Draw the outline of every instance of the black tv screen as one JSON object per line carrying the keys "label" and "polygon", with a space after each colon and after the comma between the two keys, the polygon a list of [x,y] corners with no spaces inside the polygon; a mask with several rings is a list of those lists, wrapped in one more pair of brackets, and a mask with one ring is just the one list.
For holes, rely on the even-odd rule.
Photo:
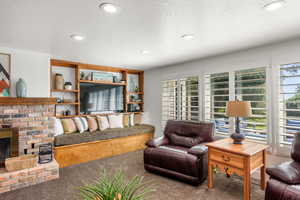
{"label": "black tv screen", "polygon": [[88,114],[93,114],[113,112],[121,112],[124,110],[123,103],[124,99],[123,94],[124,86],[105,85],[97,84],[81,83],[80,88],[80,99],[81,105],[80,109],[81,113]]}

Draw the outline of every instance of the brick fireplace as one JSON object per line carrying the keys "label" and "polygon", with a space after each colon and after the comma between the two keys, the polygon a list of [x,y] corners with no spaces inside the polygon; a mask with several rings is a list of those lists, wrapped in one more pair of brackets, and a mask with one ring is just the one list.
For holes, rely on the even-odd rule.
{"label": "brick fireplace", "polygon": [[[55,110],[55,98],[0,98],[0,126],[11,126],[15,133],[16,137],[6,138],[2,135],[2,139],[0,143],[6,144],[0,148],[0,155],[4,156],[8,154],[9,148],[13,148],[7,143],[11,140],[17,140],[12,143],[17,144],[16,155],[33,154],[38,154],[40,144],[53,143],[54,139],[54,121],[50,118],[54,116]],[[58,165],[55,160],[51,163],[37,166],[36,168],[28,169],[15,172],[6,172],[5,169],[0,169],[0,193],[12,190],[46,181],[58,178]],[[0,133],[0,140],[1,138],[1,131]]]}

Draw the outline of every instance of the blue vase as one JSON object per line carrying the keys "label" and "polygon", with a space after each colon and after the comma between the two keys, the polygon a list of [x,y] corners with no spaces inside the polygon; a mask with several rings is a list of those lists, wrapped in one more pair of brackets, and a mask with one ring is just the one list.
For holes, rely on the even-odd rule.
{"label": "blue vase", "polygon": [[21,77],[16,84],[16,96],[21,98],[22,97],[26,97],[27,95],[27,86],[25,82]]}

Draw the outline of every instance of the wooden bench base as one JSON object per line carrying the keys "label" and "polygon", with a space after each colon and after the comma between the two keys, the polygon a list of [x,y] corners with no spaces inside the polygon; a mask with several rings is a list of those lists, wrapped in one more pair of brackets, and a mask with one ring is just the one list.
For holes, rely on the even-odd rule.
{"label": "wooden bench base", "polygon": [[118,138],[85,143],[63,146],[59,147],[55,147],[55,158],[61,168],[90,161],[108,157],[138,150],[145,148],[145,143],[149,140],[153,138],[154,133],[147,133],[143,134],[139,134],[137,135]]}

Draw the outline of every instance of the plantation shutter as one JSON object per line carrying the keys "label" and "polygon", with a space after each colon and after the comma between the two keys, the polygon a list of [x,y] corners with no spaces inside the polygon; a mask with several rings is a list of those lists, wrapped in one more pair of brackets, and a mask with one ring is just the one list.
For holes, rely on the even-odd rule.
{"label": "plantation shutter", "polygon": [[205,75],[205,120],[211,121],[215,123],[216,131],[216,133],[223,134],[228,134],[229,132],[229,121],[227,116],[226,115],[226,102],[229,101],[229,73],[227,72],[225,73],[220,73]]}
{"label": "plantation shutter", "polygon": [[266,85],[266,68],[264,67],[262,68],[258,68],[246,70],[243,70],[235,72],[235,96],[237,100],[244,101],[251,101],[252,115],[250,118],[240,118],[241,122],[240,123],[240,127],[241,133],[243,133],[249,138],[261,140],[267,140],[267,101],[266,96],[267,98]]}
{"label": "plantation shutter", "polygon": [[179,92],[178,99],[179,97],[178,104],[179,110],[178,115],[179,113],[178,119],[182,120],[199,121],[200,117],[199,108],[199,79],[196,75],[195,77],[190,77],[182,79],[179,80],[179,86],[178,90]]}
{"label": "plantation shutter", "polygon": [[167,121],[173,119],[177,119],[177,94],[178,96],[177,85],[178,81],[176,80],[165,80],[167,81],[162,81],[162,122],[162,129],[163,131]]}
{"label": "plantation shutter", "polygon": [[280,129],[279,133],[280,138],[279,141],[281,145],[290,145],[292,142],[294,137],[293,133],[300,132],[300,63],[293,64],[282,65],[280,68]]}

